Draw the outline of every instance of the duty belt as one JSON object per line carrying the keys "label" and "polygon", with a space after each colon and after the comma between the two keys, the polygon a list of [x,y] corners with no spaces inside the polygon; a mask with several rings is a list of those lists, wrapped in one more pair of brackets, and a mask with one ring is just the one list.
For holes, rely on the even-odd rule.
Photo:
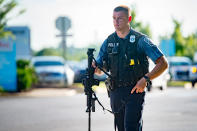
{"label": "duty belt", "polygon": [[119,88],[122,87],[120,88],[124,87],[122,88],[127,87],[131,87],[135,85],[137,83],[125,81],[119,81],[118,80],[117,85],[114,85]]}
{"label": "duty belt", "polygon": [[118,88],[133,87],[134,87],[134,86],[136,83],[137,82],[133,83],[135,82],[122,81],[118,81],[112,80],[109,78],[107,78],[105,82],[106,88],[107,86],[108,91],[112,91],[116,89],[117,88]]}

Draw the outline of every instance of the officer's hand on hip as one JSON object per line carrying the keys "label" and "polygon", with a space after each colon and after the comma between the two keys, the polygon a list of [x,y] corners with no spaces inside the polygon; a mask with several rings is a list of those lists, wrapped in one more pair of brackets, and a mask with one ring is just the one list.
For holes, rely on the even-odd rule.
{"label": "officer's hand on hip", "polygon": [[131,94],[133,94],[136,90],[136,93],[140,93],[144,92],[145,86],[146,88],[147,83],[144,77],[142,77],[137,83],[133,89],[131,90]]}

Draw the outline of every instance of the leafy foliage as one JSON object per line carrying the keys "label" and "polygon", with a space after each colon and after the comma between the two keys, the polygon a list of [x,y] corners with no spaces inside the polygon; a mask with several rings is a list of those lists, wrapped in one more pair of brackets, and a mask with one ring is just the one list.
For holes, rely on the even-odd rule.
{"label": "leafy foliage", "polygon": [[61,55],[61,51],[60,53],[57,49],[53,48],[45,48],[35,53],[35,56],[60,56]]}
{"label": "leafy foliage", "polygon": [[174,31],[171,36],[175,41],[176,47],[175,45],[176,49],[176,55],[178,56],[182,56],[184,52],[184,46],[186,41],[185,40],[182,34],[181,29],[181,23],[174,19],[173,18],[173,22],[175,25]]}
{"label": "leafy foliage", "polygon": [[187,36],[185,40],[186,40],[184,48],[184,53],[183,51],[184,56],[186,56],[192,59],[193,59],[193,57],[195,53],[197,50],[197,36],[196,38],[195,34],[193,34],[189,35],[188,38]]}
{"label": "leafy foliage", "polygon": [[17,83],[18,91],[21,91],[30,89],[32,85],[33,84],[37,82],[37,79],[36,74],[34,68],[30,66],[30,62],[26,60],[18,60],[17,63]]}
{"label": "leafy foliage", "polygon": [[[4,29],[7,23],[11,18],[8,18],[7,15],[12,11],[13,11],[14,8],[18,5],[16,1],[17,0],[0,0],[0,38],[4,38],[10,36],[12,36],[12,33],[8,31],[5,31]],[[25,10],[20,10],[16,16],[17,16],[25,12]]]}
{"label": "leafy foliage", "polygon": [[2,88],[0,85],[0,94],[4,92],[3,86]]}
{"label": "leafy foliage", "polygon": [[176,47],[176,55],[179,56],[186,56],[191,58],[192,59],[194,54],[197,50],[197,35],[193,33],[194,34],[191,34],[186,37],[183,36],[181,30],[181,26],[182,24],[176,20],[174,18],[173,20],[174,25],[175,23],[175,27],[173,32],[171,36],[175,41]]}
{"label": "leafy foliage", "polygon": [[139,21],[136,21],[136,16],[137,14],[135,6],[132,6],[131,14],[132,18],[132,22],[130,24],[131,27],[136,30],[145,34],[151,38],[152,34],[151,33],[150,27],[147,23],[147,25],[143,25],[143,23]]}
{"label": "leafy foliage", "polygon": [[[88,48],[95,48],[96,50],[97,51],[93,54],[96,56],[98,55],[98,52],[100,48],[100,45],[90,45],[90,46],[83,48],[68,47],[66,51],[66,59],[69,60],[79,61],[85,59],[87,59],[87,52]],[[63,50],[59,48],[45,48],[39,51],[34,53],[34,56],[62,56],[62,54]]]}

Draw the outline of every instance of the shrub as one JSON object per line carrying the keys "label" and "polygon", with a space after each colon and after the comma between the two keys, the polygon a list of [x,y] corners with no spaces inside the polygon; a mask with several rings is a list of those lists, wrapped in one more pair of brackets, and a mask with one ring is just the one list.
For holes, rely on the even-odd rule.
{"label": "shrub", "polygon": [[18,60],[17,63],[17,86],[18,91],[21,91],[30,89],[33,86],[31,85],[37,82],[37,80],[34,68],[30,66],[30,62],[26,60]]}
{"label": "shrub", "polygon": [[4,90],[2,86],[0,86],[0,94],[4,92]]}

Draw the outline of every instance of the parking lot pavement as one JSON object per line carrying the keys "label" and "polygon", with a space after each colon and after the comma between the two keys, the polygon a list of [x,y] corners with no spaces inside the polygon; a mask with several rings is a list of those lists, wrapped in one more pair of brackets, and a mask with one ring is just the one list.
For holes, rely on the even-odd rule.
{"label": "parking lot pavement", "polygon": [[[1,94],[0,92],[0,96],[17,96],[34,97],[44,97],[61,96],[71,96],[75,95],[79,93],[84,93],[84,91],[83,87],[71,86],[70,86],[67,88],[50,87],[39,87],[35,88],[37,87],[30,89],[32,90],[16,93],[5,93]],[[104,86],[102,83],[101,87],[94,88],[96,89],[94,90],[98,93],[107,93],[107,91],[105,87],[102,86]],[[184,89],[188,90],[192,89],[192,87],[191,83],[187,83],[182,87],[167,87],[171,89],[176,88],[186,88]],[[153,93],[154,91],[158,91],[160,92],[158,88],[153,88]],[[195,86],[195,89],[197,89],[197,83]],[[165,90],[164,91],[165,93]]]}
{"label": "parking lot pavement", "polygon": [[0,96],[20,96],[24,97],[22,96],[27,97],[45,97],[60,96],[72,96],[78,94],[76,93],[81,93],[83,92],[83,88],[74,87],[64,88],[57,88],[53,87],[55,88],[51,87],[50,88],[46,87],[41,87],[43,88],[37,87],[39,88],[34,88],[28,91],[21,92],[15,93],[6,93],[0,94]]}
{"label": "parking lot pavement", "polygon": [[[83,131],[87,130],[88,114],[85,112],[86,108],[86,96],[83,94],[76,94],[68,97],[65,93],[59,93],[65,91],[65,89],[58,89],[57,93],[54,89],[41,89],[48,92],[48,96],[45,94],[38,97],[29,97],[25,96],[19,97],[0,97],[0,131],[41,131],[45,130],[50,131]],[[197,131],[197,116],[196,118],[197,110],[197,89],[189,88],[182,88],[169,88],[165,91],[161,91],[157,89],[153,89],[152,92],[147,93],[145,103],[145,107],[143,115],[144,121],[144,131]],[[109,113],[103,114],[102,108],[96,102],[96,112],[92,114],[92,130],[97,131],[113,131],[113,116]],[[110,108],[109,99],[105,93],[96,93],[99,99],[105,107]],[[33,93],[37,92],[44,93],[39,89]]]}
{"label": "parking lot pavement", "polygon": [[[16,96],[33,97],[45,97],[62,96],[71,96],[75,95],[79,93],[84,93],[84,88],[82,87],[73,86],[69,86],[68,88],[49,87],[37,87],[30,89],[32,90],[22,92],[14,93],[5,93],[1,94],[0,92],[0,96]],[[96,88],[95,87],[95,91],[99,93],[105,93],[107,92],[106,88],[100,87]]]}

